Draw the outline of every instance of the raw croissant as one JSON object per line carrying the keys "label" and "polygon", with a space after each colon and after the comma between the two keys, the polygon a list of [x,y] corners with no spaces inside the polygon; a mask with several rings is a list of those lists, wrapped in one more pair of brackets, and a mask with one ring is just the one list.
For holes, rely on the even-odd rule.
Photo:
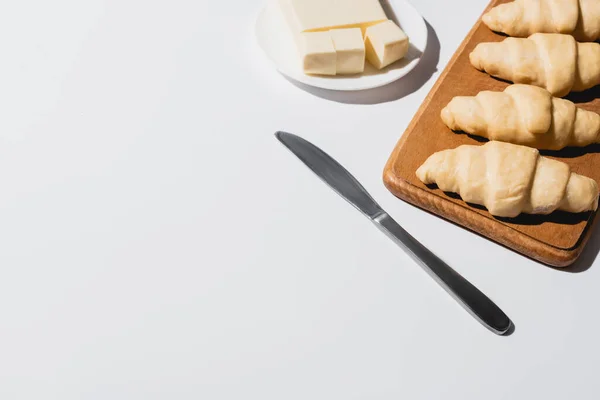
{"label": "raw croissant", "polygon": [[559,150],[567,146],[586,146],[590,144],[600,142],[600,115],[577,107],[570,101],[554,97],[544,89],[529,85],[516,84],[508,87],[503,92],[483,91],[473,97],[456,97],[441,111],[441,118],[450,129],[460,131],[494,140],[524,145],[540,149]]}
{"label": "raw croissant", "polygon": [[562,97],[572,91],[583,91],[600,83],[600,43],[578,43],[572,36],[559,34],[548,34],[536,33],[527,38],[507,38],[501,42],[478,44],[470,55],[471,64],[476,68],[496,77],[518,83],[531,84],[545,88],[555,96]]}
{"label": "raw croissant", "polygon": [[459,193],[464,201],[485,206],[492,215],[503,217],[515,217],[521,213],[540,214],[548,214],[556,210],[561,210],[575,213],[598,209],[598,185],[594,180],[571,172],[567,164],[541,156],[537,149],[501,142],[491,141],[481,146],[464,145],[454,149],[441,151],[431,155],[415,173],[424,184],[436,183],[441,190],[451,192]]}
{"label": "raw croissant", "polygon": [[573,35],[577,41],[592,42],[600,38],[600,1],[596,0],[516,0],[516,1],[496,6],[482,17],[483,22],[492,30],[516,37],[526,37],[534,33],[561,33]]}

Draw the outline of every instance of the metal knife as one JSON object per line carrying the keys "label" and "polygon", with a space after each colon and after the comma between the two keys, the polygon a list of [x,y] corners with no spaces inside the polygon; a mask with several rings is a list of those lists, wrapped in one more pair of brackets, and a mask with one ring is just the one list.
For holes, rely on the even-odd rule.
{"label": "metal knife", "polygon": [[313,144],[294,134],[279,131],[274,135],[280,141],[330,187],[366,216],[380,229],[396,242],[450,294],[472,315],[491,331],[499,335],[506,334],[511,328],[512,322],[508,317],[495,303],[468,281],[414,238],[406,231],[380,207],[364,188],[347,170],[327,154]]}

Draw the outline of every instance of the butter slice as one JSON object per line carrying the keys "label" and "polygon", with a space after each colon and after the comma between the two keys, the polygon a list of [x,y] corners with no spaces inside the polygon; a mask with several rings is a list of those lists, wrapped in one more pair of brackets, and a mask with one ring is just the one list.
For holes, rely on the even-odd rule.
{"label": "butter slice", "polygon": [[365,56],[365,46],[360,28],[351,28],[349,29],[339,29],[331,30],[330,33],[337,56],[336,71],[337,74],[354,74],[364,72]]}
{"label": "butter slice", "polygon": [[370,26],[388,19],[379,1],[380,0],[279,0],[281,8],[291,29],[296,32],[305,32],[326,31],[339,28],[350,28],[359,27],[363,32]]}
{"label": "butter slice", "polygon": [[298,37],[300,54],[302,59],[303,69],[306,74],[332,75],[336,75],[336,63],[337,57],[331,36],[329,32],[307,32],[301,33]]}
{"label": "butter slice", "polygon": [[381,69],[404,57],[408,51],[409,43],[409,38],[393,21],[389,20],[378,24],[371,26],[366,29],[365,37],[366,57],[369,62],[376,68]]}

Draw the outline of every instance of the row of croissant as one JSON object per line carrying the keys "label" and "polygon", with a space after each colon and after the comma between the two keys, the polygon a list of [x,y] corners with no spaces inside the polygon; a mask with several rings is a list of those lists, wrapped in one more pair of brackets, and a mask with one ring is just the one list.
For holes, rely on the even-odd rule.
{"label": "row of croissant", "polygon": [[495,7],[483,16],[483,22],[492,30],[516,37],[509,37],[500,42],[478,44],[470,55],[470,62],[476,68],[498,78],[513,82],[504,92],[483,91],[474,97],[456,97],[442,110],[441,118],[450,129],[488,138],[489,142],[481,146],[464,146],[435,153],[415,172],[424,184],[436,184],[441,190],[460,194],[464,201],[485,206],[492,215],[503,217],[515,217],[521,213],[548,214],[556,210],[576,213],[596,210],[598,206],[598,186],[595,180],[573,173],[567,164],[541,156],[537,149],[560,150],[567,146],[585,146],[600,142],[600,115],[577,107],[570,101],[559,98],[573,91],[583,91],[600,84],[600,44],[592,42],[600,38],[600,0],[518,0]]}

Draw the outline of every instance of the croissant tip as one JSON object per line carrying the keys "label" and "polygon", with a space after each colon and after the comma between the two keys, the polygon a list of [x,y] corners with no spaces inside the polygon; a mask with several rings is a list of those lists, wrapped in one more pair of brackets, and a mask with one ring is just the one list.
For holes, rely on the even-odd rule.
{"label": "croissant tip", "polygon": [[480,49],[480,45],[477,45],[473,51],[469,54],[469,59],[472,66],[479,70],[483,70],[480,64],[480,53],[479,55]]}
{"label": "croissant tip", "polygon": [[452,113],[449,108],[449,106],[447,106],[442,109],[440,116],[445,125],[449,127],[450,129],[454,129],[454,118]]}
{"label": "croissant tip", "polygon": [[482,17],[482,22],[491,29],[492,29],[491,25],[493,24],[493,19],[489,12],[487,13],[485,13]]}
{"label": "croissant tip", "polygon": [[426,178],[426,174],[424,170],[425,169],[424,166],[426,164],[423,164],[417,169],[415,173],[418,179],[422,182],[426,184],[425,180]]}

